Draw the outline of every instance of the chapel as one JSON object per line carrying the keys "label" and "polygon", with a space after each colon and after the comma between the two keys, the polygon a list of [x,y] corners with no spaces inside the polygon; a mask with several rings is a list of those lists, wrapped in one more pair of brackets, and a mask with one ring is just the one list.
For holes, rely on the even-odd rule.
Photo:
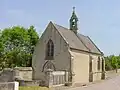
{"label": "chapel", "polygon": [[78,18],[75,11],[75,8],[73,8],[72,14],[69,20],[69,26],[68,28],[54,23],[51,20],[41,36],[35,48],[32,60],[33,74],[33,78],[36,80],[44,80],[45,78],[45,74],[46,70],[50,69],[54,71],[67,71],[69,76],[69,82],[74,83],[72,84],[79,83],[85,83],[92,82],[106,78],[105,77],[105,66],[104,55],[103,53],[96,45],[91,39],[89,36],[84,35],[80,33],[77,32],[79,31],[78,24]]}

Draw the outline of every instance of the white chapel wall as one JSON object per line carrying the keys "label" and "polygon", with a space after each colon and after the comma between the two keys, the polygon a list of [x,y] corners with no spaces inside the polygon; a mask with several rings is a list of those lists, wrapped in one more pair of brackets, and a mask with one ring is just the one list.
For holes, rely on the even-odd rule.
{"label": "white chapel wall", "polygon": [[76,83],[88,83],[89,81],[89,55],[82,52],[80,52],[76,50],[72,50],[71,53],[72,54],[74,58],[73,63],[73,71],[75,74],[75,76],[73,78],[73,82]]}

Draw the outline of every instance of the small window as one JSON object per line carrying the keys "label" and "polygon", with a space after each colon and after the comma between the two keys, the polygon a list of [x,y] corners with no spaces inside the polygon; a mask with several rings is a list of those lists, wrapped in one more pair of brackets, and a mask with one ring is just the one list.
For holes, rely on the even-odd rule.
{"label": "small window", "polygon": [[100,57],[98,57],[98,64],[97,65],[99,71],[100,69]]}
{"label": "small window", "polygon": [[46,60],[52,60],[54,55],[54,45],[52,40],[50,39],[47,44],[46,47]]}

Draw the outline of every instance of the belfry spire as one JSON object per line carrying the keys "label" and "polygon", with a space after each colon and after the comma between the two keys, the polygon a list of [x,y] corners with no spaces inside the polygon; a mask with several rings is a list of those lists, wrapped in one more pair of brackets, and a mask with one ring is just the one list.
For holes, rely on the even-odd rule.
{"label": "belfry spire", "polygon": [[77,25],[78,19],[75,13],[75,7],[73,7],[73,10],[72,15],[69,22],[70,22],[70,30],[72,30],[76,35],[77,33],[78,28]]}

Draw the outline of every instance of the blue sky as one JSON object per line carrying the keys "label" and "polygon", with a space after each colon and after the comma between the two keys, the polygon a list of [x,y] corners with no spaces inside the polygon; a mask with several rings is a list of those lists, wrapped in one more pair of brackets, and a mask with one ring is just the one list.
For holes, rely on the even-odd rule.
{"label": "blue sky", "polygon": [[49,21],[54,21],[53,22],[69,28],[69,19],[71,15],[72,11],[72,7],[75,6],[76,8],[76,13],[79,19],[79,32],[82,34],[90,36],[91,38],[99,48],[103,51],[105,55],[115,54],[116,55],[120,54],[120,0],[0,0],[0,27],[1,29],[17,25],[20,25],[26,27],[30,27],[28,26],[33,25],[35,26],[38,33],[41,34],[45,29]]}

